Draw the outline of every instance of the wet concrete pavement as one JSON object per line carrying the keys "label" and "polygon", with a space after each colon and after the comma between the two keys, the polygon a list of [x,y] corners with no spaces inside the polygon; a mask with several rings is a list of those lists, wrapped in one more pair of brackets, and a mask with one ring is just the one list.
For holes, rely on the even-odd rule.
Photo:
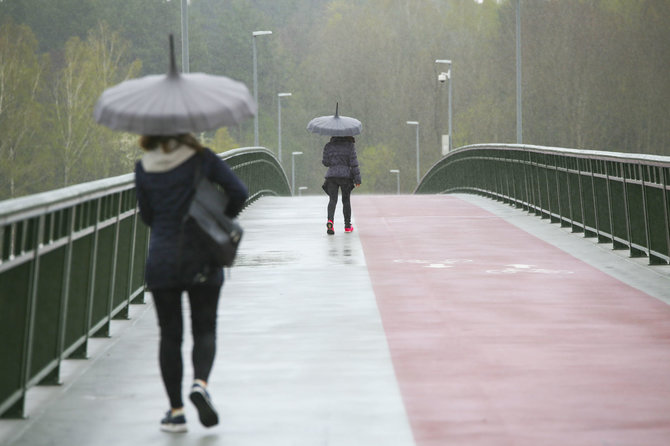
{"label": "wet concrete pavement", "polygon": [[[187,402],[188,434],[160,433],[158,423],[167,406],[157,364],[158,333],[152,304],[132,305],[130,321],[113,321],[111,339],[92,340],[90,360],[63,362],[63,386],[30,390],[27,420],[0,420],[0,445],[350,445],[562,445],[566,444],[653,445],[670,444],[670,386],[665,378],[670,372],[670,310],[670,267],[651,267],[515,209],[477,196],[354,196],[354,234],[343,234],[339,206],[334,237],[325,235],[325,197],[263,198],[245,211],[241,219],[246,231],[237,265],[228,272],[219,309],[219,344],[210,387],[222,424],[209,430],[199,425],[194,408]],[[191,375],[188,335],[185,347],[186,385]]]}
{"label": "wet concrete pavement", "polygon": [[[157,355],[158,332],[152,304],[133,306],[130,321],[115,321],[113,338],[100,342],[90,360],[66,364],[72,368],[60,389],[34,388],[27,421],[0,421],[0,444],[31,446],[51,445],[104,446],[147,445],[229,445],[240,446],[387,445],[408,446],[414,444],[395,376],[357,232],[330,237],[325,234],[324,197],[264,198],[244,211],[241,220],[246,232],[235,268],[228,270],[219,308],[218,348],[209,388],[220,415],[221,424],[211,429],[202,428],[192,405],[186,400],[189,433],[180,435],[159,432],[159,422],[168,406],[158,370]],[[184,351],[186,386],[192,374],[189,362],[190,342],[187,335]]]}

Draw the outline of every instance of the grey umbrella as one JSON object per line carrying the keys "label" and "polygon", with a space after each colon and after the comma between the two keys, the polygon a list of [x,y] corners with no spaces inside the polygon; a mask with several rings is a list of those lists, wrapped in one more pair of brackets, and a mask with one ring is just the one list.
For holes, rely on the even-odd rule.
{"label": "grey umbrella", "polygon": [[236,124],[256,113],[256,106],[246,86],[242,83],[223,76],[215,76],[202,73],[179,74],[175,64],[173,36],[170,34],[170,69],[167,75],[150,75],[140,78],[125,81],[104,91],[95,106],[94,117],[97,122],[114,130],[119,130],[146,135],[171,135],[212,130],[224,126]]}
{"label": "grey umbrella", "polygon": [[360,134],[362,129],[362,125],[360,121],[354,118],[339,115],[339,103],[337,103],[335,115],[324,116],[315,118],[310,121],[307,126],[307,130],[313,133],[330,136],[354,136]]}

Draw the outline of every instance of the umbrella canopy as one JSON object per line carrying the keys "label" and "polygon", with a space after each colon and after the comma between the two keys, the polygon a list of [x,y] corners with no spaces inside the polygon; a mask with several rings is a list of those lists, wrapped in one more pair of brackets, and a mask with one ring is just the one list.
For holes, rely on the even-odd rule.
{"label": "umbrella canopy", "polygon": [[354,136],[360,134],[362,129],[362,125],[360,121],[354,118],[343,116],[339,116],[339,103],[337,103],[335,115],[318,117],[311,120],[307,126],[307,130],[313,133],[330,136]]}
{"label": "umbrella canopy", "polygon": [[173,36],[170,34],[170,72],[165,75],[151,75],[136,79],[125,81],[104,91],[95,106],[94,117],[97,122],[114,130],[120,130],[145,135],[171,135],[212,130],[224,126],[236,124],[256,113],[256,106],[246,86],[242,83],[223,76],[215,76],[202,73],[179,74],[175,64]]}

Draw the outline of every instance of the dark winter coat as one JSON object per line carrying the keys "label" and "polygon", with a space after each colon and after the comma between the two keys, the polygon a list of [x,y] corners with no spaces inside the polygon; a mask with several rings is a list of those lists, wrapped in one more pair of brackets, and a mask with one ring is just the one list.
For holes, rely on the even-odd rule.
{"label": "dark winter coat", "polygon": [[324,166],[329,167],[324,178],[343,178],[350,179],[356,184],[361,184],[361,176],[354,143],[346,140],[346,138],[334,138],[324,146],[323,153],[323,158],[322,162]]}
{"label": "dark winter coat", "polygon": [[192,156],[170,170],[155,172],[146,172],[141,161],[136,163],[135,170],[136,193],[141,217],[144,223],[151,227],[149,250],[145,271],[145,280],[149,289],[184,288],[189,286],[199,273],[203,284],[221,286],[223,282],[222,268],[210,267],[212,263],[206,254],[207,250],[192,227],[181,223],[194,193],[194,179],[196,163],[201,163],[202,175],[223,187],[230,199],[226,214],[233,217],[240,212],[248,196],[248,190],[227,165],[210,150],[206,148],[203,152]]}

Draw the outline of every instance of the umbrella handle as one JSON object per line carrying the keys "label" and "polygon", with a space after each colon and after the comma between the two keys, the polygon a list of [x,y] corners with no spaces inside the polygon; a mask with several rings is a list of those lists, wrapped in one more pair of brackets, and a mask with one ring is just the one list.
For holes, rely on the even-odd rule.
{"label": "umbrella handle", "polygon": [[174,50],[174,37],[172,33],[170,33],[169,36],[170,61],[170,64],[168,76],[171,77],[175,77],[179,76],[179,72],[177,71]]}

